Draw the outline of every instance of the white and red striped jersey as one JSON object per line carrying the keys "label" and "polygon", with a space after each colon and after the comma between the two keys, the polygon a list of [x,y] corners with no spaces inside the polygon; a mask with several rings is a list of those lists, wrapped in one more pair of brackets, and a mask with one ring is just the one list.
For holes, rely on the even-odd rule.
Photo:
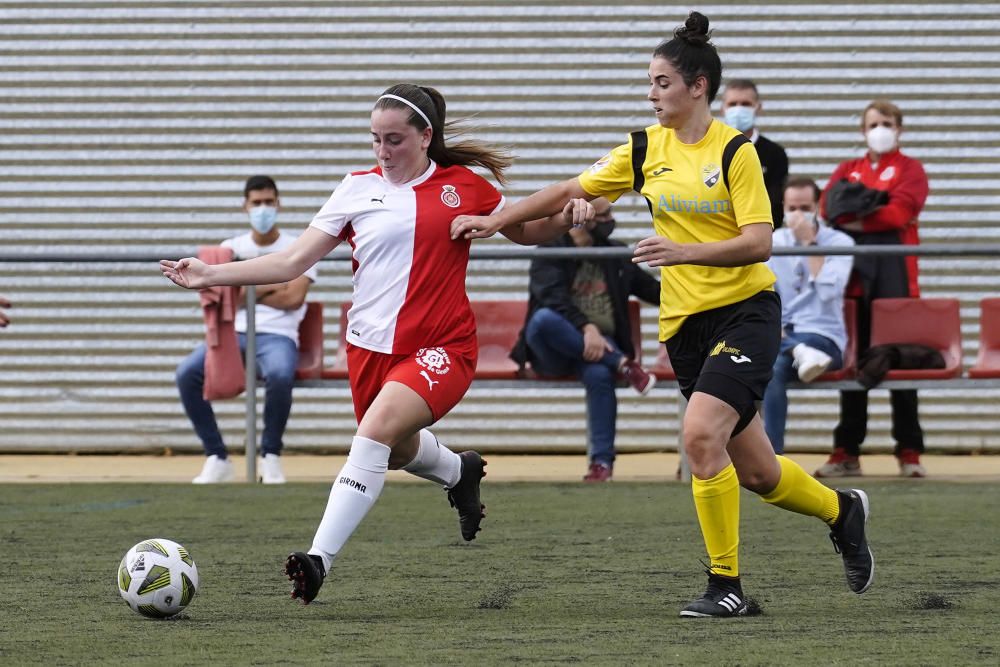
{"label": "white and red striped jersey", "polygon": [[440,167],[432,162],[427,171],[412,181],[397,186],[383,178],[380,168],[347,175],[312,221],[310,226],[349,242],[353,250],[353,305],[349,312],[346,338],[352,345],[387,354],[410,354],[425,347],[475,342],[475,322],[465,288],[470,240],[451,240],[450,224],[458,214],[489,215],[503,208],[504,197],[487,181],[464,166]]}

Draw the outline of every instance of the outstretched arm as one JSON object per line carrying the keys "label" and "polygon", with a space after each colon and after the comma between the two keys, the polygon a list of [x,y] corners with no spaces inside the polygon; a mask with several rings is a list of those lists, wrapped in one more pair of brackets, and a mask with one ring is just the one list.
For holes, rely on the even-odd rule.
{"label": "outstretched arm", "polygon": [[299,277],[310,267],[331,251],[340,243],[340,239],[310,226],[291,246],[284,250],[249,260],[215,265],[209,265],[191,256],[178,261],[160,260],[160,271],[176,285],[190,289],[198,289],[221,285],[237,285],[285,283]]}
{"label": "outstretched arm", "polygon": [[594,208],[586,199],[578,198],[569,200],[562,211],[546,218],[508,225],[500,228],[499,232],[515,243],[523,245],[535,245],[544,243],[565,233],[573,226],[580,226],[595,216]]}
{"label": "outstretched arm", "polygon": [[[526,227],[531,223],[538,223],[545,231],[553,232],[546,238],[551,238],[559,234],[552,229],[544,229],[548,224],[541,222],[564,209],[571,200],[582,199],[589,201],[595,197],[583,190],[576,177],[547,187],[512,205],[506,206],[498,213],[488,216],[458,216],[452,221],[451,230],[452,239],[464,238],[469,239],[490,237],[502,228],[521,223]],[[531,241],[528,243],[536,243],[542,241]]]}

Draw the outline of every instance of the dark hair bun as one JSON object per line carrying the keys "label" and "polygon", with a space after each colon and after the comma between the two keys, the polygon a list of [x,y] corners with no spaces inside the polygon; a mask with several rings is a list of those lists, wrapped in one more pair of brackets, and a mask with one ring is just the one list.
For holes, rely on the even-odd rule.
{"label": "dark hair bun", "polygon": [[709,19],[702,14],[696,11],[692,11],[686,20],[684,26],[677,28],[674,33],[675,37],[682,39],[689,44],[701,46],[709,43],[710,36],[709,23]]}

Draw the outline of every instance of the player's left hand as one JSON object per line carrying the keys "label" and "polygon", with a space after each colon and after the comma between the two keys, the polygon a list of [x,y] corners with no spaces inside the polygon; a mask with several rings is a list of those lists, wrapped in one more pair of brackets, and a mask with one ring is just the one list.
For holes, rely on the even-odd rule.
{"label": "player's left hand", "polygon": [[686,259],[683,245],[676,243],[665,237],[657,235],[640,240],[634,250],[633,263],[639,263],[646,262],[649,267],[673,266],[686,263]]}

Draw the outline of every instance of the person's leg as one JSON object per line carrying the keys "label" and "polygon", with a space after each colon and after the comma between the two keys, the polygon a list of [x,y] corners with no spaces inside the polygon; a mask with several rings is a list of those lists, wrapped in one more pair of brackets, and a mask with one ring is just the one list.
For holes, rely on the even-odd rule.
{"label": "person's leg", "polygon": [[438,440],[430,430],[423,428],[410,440],[395,448],[389,462],[389,469],[401,469],[413,475],[439,484],[445,488],[450,488],[459,482],[461,470],[461,458]]}
{"label": "person's leg", "polygon": [[[276,334],[257,334],[257,367],[265,382],[265,396],[261,450],[262,455],[280,455],[283,447],[283,436],[292,405],[292,394],[298,357],[298,350],[294,342],[288,337]],[[241,334],[241,349],[245,351],[245,339]]]}
{"label": "person's leg", "polygon": [[770,446],[760,418],[755,417],[744,430],[732,438],[728,444],[727,451],[733,463],[742,486],[760,495],[764,501],[794,512],[820,518],[829,524],[833,523],[838,516],[837,497],[836,493],[806,473],[797,463],[783,456],[776,456]]}
{"label": "person's leg", "polygon": [[[565,318],[549,308],[540,308],[532,316],[525,329],[525,338],[536,358],[546,366],[545,374],[561,375],[570,374],[574,364],[583,360],[584,345],[582,332],[574,326]],[[623,360],[623,354],[616,349],[606,352],[598,362],[617,372]],[[552,368],[566,371],[559,373],[550,373],[547,368]]]}
{"label": "person's leg", "polygon": [[843,450],[848,456],[856,458],[860,455],[860,447],[866,438],[868,415],[868,391],[840,391],[840,419],[834,431],[834,448]]}
{"label": "person's leg", "polygon": [[795,332],[792,335],[798,342],[822,352],[831,358],[831,363],[826,370],[836,370],[841,368],[843,364],[843,355],[840,349],[833,340],[822,335],[809,332]]}
{"label": "person's leg", "polygon": [[783,456],[774,456],[759,418],[755,417],[743,431],[733,437],[727,448],[739,476],[741,485],[759,495],[763,501],[793,512],[819,518],[831,528],[830,534],[836,550],[841,554],[849,587],[854,593],[863,594],[871,586],[874,576],[874,558],[866,539],[866,526],[869,513],[868,496],[860,489],[832,490],[809,475],[797,463]]}
{"label": "person's leg", "polygon": [[798,345],[803,344],[818,350],[830,357],[831,362],[827,369],[834,370],[842,367],[842,353],[833,341],[821,335],[810,333],[790,332],[782,338],[780,350],[773,369],[773,374],[765,392],[763,404],[763,416],[765,430],[775,453],[783,454],[788,408],[787,383],[799,379],[794,363],[793,351]]}
{"label": "person's leg", "polygon": [[695,391],[690,398],[683,420],[683,443],[692,475],[692,490],[696,511],[708,554],[710,573],[730,577],[738,577],[739,511],[739,482],[726,448],[729,436],[739,420],[739,415],[732,407],[715,396]]}
{"label": "person's leg", "polygon": [[784,449],[784,438],[786,423],[788,402],[786,384],[796,378],[791,351],[799,341],[793,335],[789,334],[782,339],[780,350],[774,365],[772,377],[766,388],[763,403],[763,415],[766,432],[775,453],[782,453]]}
{"label": "person's leg", "polygon": [[[389,461],[389,469],[403,469],[416,476],[441,484],[446,490],[449,503],[457,510],[462,538],[467,541],[475,539],[485,514],[485,505],[481,502],[480,487],[487,463],[476,451],[467,450],[457,454],[442,443],[428,429],[424,428],[395,446]],[[469,346],[464,349],[460,347],[453,349],[433,348],[424,350],[395,365],[386,377],[387,381],[397,382],[417,393],[427,405],[434,421],[439,420],[459,402],[470,386],[475,373],[476,361],[474,349]]]}
{"label": "person's leg", "polygon": [[176,374],[176,382],[183,407],[204,447],[206,456],[215,456],[224,461],[227,456],[223,440],[211,404],[203,398],[204,376],[204,369],[206,350],[205,344],[201,343],[178,366]]}
{"label": "person's leg", "polygon": [[308,553],[322,558],[324,571],[328,571],[333,560],[378,498],[382,490],[392,448],[404,442],[410,442],[419,430],[431,424],[433,419],[430,409],[422,397],[405,385],[395,382],[387,382],[366,412],[353,440],[347,461],[336,477],[330,493],[327,506]]}
{"label": "person's leg", "polygon": [[892,420],[892,436],[895,442],[894,454],[899,462],[901,474],[906,477],[926,477],[926,471],[920,461],[920,457],[924,450],[924,441],[923,432],[919,422],[917,390],[898,390],[890,392],[890,400]]}
{"label": "person's leg", "polygon": [[603,364],[583,362],[579,366],[577,372],[586,389],[588,428],[590,438],[588,455],[591,463],[601,464],[612,468],[616,457],[615,446],[617,407],[616,385],[617,373]]}

